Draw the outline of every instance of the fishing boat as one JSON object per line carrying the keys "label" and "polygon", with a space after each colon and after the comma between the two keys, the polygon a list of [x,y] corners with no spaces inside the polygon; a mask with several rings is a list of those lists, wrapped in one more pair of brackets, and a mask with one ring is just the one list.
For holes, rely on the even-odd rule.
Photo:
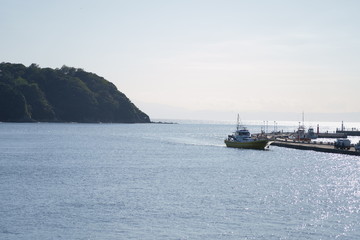
{"label": "fishing boat", "polygon": [[308,131],[306,135],[307,138],[312,139],[317,139],[318,136],[317,135],[315,132],[313,127],[309,127]]}
{"label": "fishing boat", "polygon": [[299,125],[298,130],[291,135],[290,134],[289,139],[296,141],[310,142],[312,139],[316,139],[318,136],[315,134],[313,126],[308,129],[308,132],[306,132],[306,130],[304,122],[304,111],[302,114],[302,124],[301,126],[299,121]]}
{"label": "fishing boat", "polygon": [[297,131],[293,133],[293,134],[289,136],[289,139],[296,140],[294,141],[299,141],[310,142],[312,138],[310,138],[310,135],[306,133],[305,127],[304,125],[300,125]]}
{"label": "fishing boat", "polygon": [[227,147],[239,148],[252,149],[260,149],[262,150],[268,148],[272,142],[268,139],[264,137],[265,138],[252,138],[250,133],[246,127],[241,125],[239,121],[239,117],[238,115],[237,127],[235,132],[227,137],[224,141]]}

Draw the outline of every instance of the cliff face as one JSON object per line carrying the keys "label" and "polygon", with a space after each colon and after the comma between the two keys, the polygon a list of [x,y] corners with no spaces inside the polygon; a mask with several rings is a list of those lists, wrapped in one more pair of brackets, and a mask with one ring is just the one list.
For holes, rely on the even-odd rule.
{"label": "cliff face", "polygon": [[61,69],[39,68],[35,63],[27,67],[21,64],[0,63],[0,121],[7,122],[24,122],[28,121],[51,122],[98,122],[129,123],[145,123],[150,122],[149,116],[144,113],[135,106],[124,94],[117,90],[115,85],[94,73],[86,72],[80,69],[64,66]]}

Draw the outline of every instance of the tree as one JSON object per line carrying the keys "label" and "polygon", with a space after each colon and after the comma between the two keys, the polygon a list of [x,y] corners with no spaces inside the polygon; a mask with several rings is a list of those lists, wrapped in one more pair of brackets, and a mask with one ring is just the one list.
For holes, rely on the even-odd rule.
{"label": "tree", "polygon": [[31,120],[31,117],[28,111],[26,101],[24,96],[18,91],[10,86],[6,84],[0,83],[0,121],[27,121]]}

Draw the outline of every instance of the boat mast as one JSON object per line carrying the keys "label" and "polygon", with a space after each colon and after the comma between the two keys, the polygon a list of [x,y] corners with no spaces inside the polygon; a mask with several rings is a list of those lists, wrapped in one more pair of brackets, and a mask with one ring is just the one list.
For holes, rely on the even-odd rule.
{"label": "boat mast", "polygon": [[237,116],[237,130],[239,130],[240,125],[239,114]]}
{"label": "boat mast", "polygon": [[302,123],[303,127],[305,127],[304,122],[304,110],[302,113]]}

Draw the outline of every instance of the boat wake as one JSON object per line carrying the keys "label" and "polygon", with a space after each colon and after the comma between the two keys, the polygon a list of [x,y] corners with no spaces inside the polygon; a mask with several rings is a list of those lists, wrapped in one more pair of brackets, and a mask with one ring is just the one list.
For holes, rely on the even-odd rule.
{"label": "boat wake", "polygon": [[[168,138],[161,138],[156,140],[160,142],[162,143],[176,145],[186,145],[195,146],[214,147],[226,147],[222,139],[209,139],[214,141],[210,142],[211,141],[206,142],[199,140],[201,139],[189,138],[181,138],[172,137]],[[151,137],[147,138],[150,139],[155,140],[154,138],[149,138]]]}

